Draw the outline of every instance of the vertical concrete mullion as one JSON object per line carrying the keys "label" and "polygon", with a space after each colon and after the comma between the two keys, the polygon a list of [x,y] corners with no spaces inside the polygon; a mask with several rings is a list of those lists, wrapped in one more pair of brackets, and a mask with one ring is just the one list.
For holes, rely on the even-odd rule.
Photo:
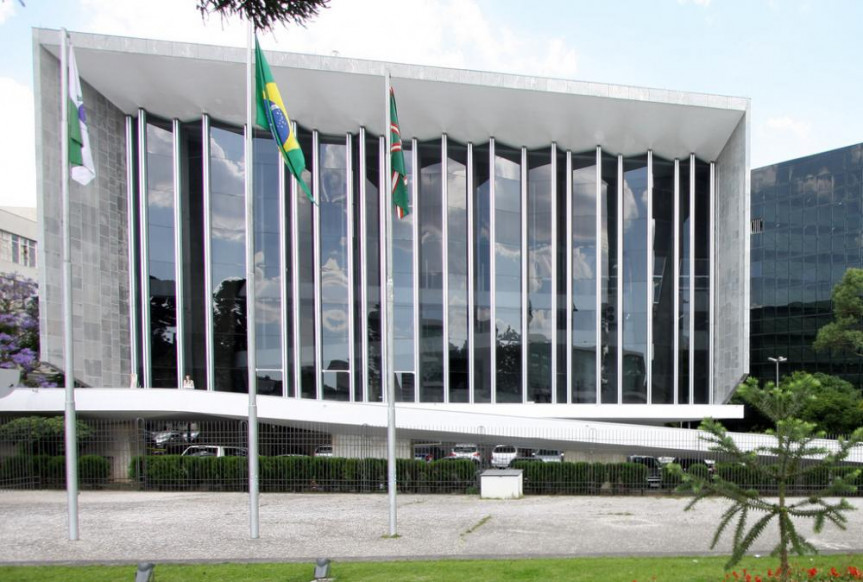
{"label": "vertical concrete mullion", "polygon": [[474,179],[473,144],[468,142],[467,151],[466,186],[467,226],[467,255],[468,263],[467,267],[468,277],[467,283],[468,307],[467,321],[468,337],[468,403],[474,403],[475,381],[475,353],[476,349],[475,338],[475,293],[474,272],[475,252],[474,229]]}
{"label": "vertical concrete mullion", "polygon": [[354,234],[354,199],[352,155],[352,145],[351,136],[348,132],[345,137],[346,195],[347,248],[348,292],[348,305],[347,309],[348,323],[348,357],[350,362],[349,367],[349,401],[355,402],[355,391],[356,375],[359,365],[356,359],[356,352],[354,348],[356,344],[355,313],[355,301],[354,245],[356,241]]}
{"label": "vertical concrete mullion", "polygon": [[202,119],[202,152],[203,174],[204,238],[205,307],[206,347],[205,352],[206,356],[207,390],[215,390],[214,335],[213,305],[212,264],[212,217],[210,157],[211,153],[210,144],[210,120],[208,115],[204,115]]}
{"label": "vertical concrete mullion", "polygon": [[140,379],[143,387],[148,388],[152,387],[151,352],[151,331],[149,274],[148,215],[148,183],[147,170],[148,166],[147,151],[147,112],[143,109],[139,109],[138,124],[139,210],[140,263],[141,321],[141,337],[143,378]]}
{"label": "vertical concrete mullion", "polygon": [[135,226],[137,215],[135,204],[135,160],[134,119],[128,114],[125,118],[126,144],[126,172],[127,186],[126,190],[128,219],[127,224],[127,229],[129,292],[130,358],[130,378],[139,371],[139,334],[137,312],[137,305],[139,301],[137,279],[135,268],[137,255],[136,251]]}
{"label": "vertical concrete mullion", "polygon": [[313,192],[318,204],[313,204],[313,258],[315,319],[314,317],[315,339],[315,374],[316,400],[323,400],[322,371],[322,338],[321,334],[322,324],[321,275],[320,222],[321,224],[320,209],[321,192],[320,187],[320,139],[318,131],[314,129],[312,139],[313,175],[312,173]]}
{"label": "vertical concrete mullion", "polygon": [[172,123],[173,161],[173,190],[174,212],[174,253],[175,285],[176,333],[177,340],[175,344],[177,352],[176,357],[177,368],[176,372],[177,386],[182,386],[184,375],[186,371],[185,300],[183,270],[184,261],[183,246],[183,226],[185,222],[182,217],[181,172],[181,148],[180,135],[181,127],[178,119],[174,119]]}

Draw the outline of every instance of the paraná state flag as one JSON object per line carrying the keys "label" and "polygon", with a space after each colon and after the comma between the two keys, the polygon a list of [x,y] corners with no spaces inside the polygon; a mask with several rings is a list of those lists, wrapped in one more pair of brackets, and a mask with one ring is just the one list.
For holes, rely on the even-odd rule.
{"label": "paran\u00e1 state flag", "polygon": [[68,113],[67,117],[68,129],[68,141],[70,174],[72,179],[82,185],[88,185],[95,177],[95,170],[87,125],[87,119],[74,51],[70,43],[68,50],[68,96],[67,101]]}
{"label": "paran\u00e1 state flag", "polygon": [[406,166],[403,153],[394,90],[390,87],[390,131],[391,143],[390,147],[391,159],[392,183],[391,182],[393,203],[396,207],[399,218],[404,218],[409,212],[409,203],[407,183]]}
{"label": "paran\u00e1 state flag", "polygon": [[255,44],[256,84],[257,106],[256,123],[263,128],[269,129],[291,174],[295,177],[311,202],[315,201],[309,188],[302,178],[302,173],[305,169],[305,159],[287,113],[279,90],[274,80],[269,66],[261,50],[256,36]]}

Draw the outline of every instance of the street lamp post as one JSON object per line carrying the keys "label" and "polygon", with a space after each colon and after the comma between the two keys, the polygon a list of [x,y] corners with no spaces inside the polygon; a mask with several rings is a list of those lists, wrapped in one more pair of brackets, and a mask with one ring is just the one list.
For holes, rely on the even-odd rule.
{"label": "street lamp post", "polygon": [[775,363],[776,369],[776,379],[775,384],[778,388],[780,379],[779,376],[779,367],[780,363],[783,363],[787,361],[787,358],[783,356],[779,356],[775,357],[769,357],[768,360]]}

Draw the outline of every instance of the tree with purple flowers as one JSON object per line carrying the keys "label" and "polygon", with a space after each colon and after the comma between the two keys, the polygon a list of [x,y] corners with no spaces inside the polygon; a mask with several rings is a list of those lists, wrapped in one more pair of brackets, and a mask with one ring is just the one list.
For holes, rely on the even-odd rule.
{"label": "tree with purple flowers", "polygon": [[36,372],[40,365],[38,358],[39,350],[39,324],[37,283],[16,273],[1,273],[0,278],[0,368],[18,368],[21,372],[21,384],[28,386],[49,386],[54,384],[47,381],[43,374]]}

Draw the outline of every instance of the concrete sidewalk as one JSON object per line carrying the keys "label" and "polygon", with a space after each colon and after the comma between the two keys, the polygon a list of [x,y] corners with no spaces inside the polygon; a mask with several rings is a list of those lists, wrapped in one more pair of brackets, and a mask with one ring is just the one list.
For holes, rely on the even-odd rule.
{"label": "concrete sidewalk", "polygon": [[[398,538],[388,539],[388,497],[382,494],[262,494],[260,498],[260,539],[249,538],[249,496],[243,493],[189,493],[84,491],[79,498],[80,540],[69,542],[65,491],[0,491],[0,564],[93,562],[97,563],[172,562],[310,561],[318,557],[361,560],[438,558],[551,557],[606,555],[705,555],[730,551],[727,538],[713,553],[708,547],[725,504],[718,500],[707,500],[688,513],[683,510],[689,500],[663,497],[530,496],[517,500],[482,500],[473,495],[399,495],[398,500]],[[812,533],[811,523],[801,524],[803,533],[823,552],[863,552],[863,520],[852,514],[846,532],[828,525],[820,535]],[[765,554],[777,543],[773,529],[756,543],[756,551]],[[858,509],[863,508],[863,498],[849,500]]]}

